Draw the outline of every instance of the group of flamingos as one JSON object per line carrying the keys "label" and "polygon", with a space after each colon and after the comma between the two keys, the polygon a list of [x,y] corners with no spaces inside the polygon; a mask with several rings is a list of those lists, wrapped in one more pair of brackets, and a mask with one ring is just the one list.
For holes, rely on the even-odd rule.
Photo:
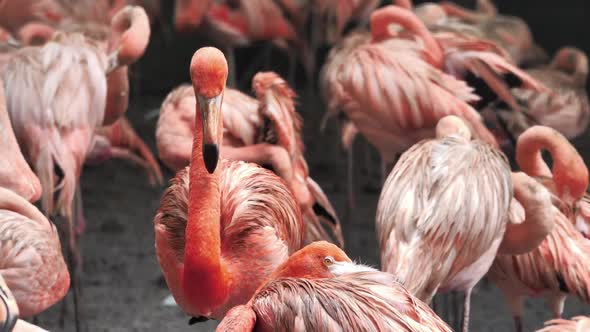
{"label": "group of flamingos", "polygon": [[[408,0],[400,0],[376,10],[379,1],[282,1],[260,0],[226,1],[176,0],[175,26],[179,31],[194,30],[218,38],[225,54],[210,46],[195,51],[189,69],[192,84],[173,89],[162,105],[155,135],[159,159],[176,174],[165,191],[154,219],[156,256],[175,303],[196,323],[211,319],[220,320],[219,331],[451,331],[451,327],[430,308],[436,293],[465,292],[461,330],[468,331],[471,290],[486,275],[507,297],[517,331],[523,331],[523,298],[546,296],[554,318],[541,331],[590,331],[590,318],[560,319],[567,294],[590,303],[590,267],[585,264],[590,254],[590,206],[587,165],[568,140],[585,132],[590,112],[586,90],[588,63],[585,53],[570,46],[559,50],[551,60],[535,42],[524,20],[499,14],[490,0],[479,0],[475,11],[448,2],[414,5]],[[72,287],[76,328],[82,330],[79,279],[81,257],[76,242],[85,225],[79,181],[83,165],[124,157],[146,170],[152,184],[163,184],[163,177],[156,159],[125,118],[129,100],[128,67],[144,54],[150,38],[150,22],[159,16],[158,1],[0,0],[0,77],[0,145],[5,153],[0,163],[0,286],[2,331],[43,331],[22,319],[35,316],[62,299]],[[286,81],[274,72],[259,72],[252,78],[253,97],[227,86],[228,76],[235,75],[232,49],[257,40],[266,40],[295,53],[311,78],[316,71],[315,50],[325,44],[334,45],[319,76],[327,108],[326,119],[338,115],[342,144],[351,157],[354,138],[360,134],[381,154],[384,182],[375,218],[382,271],[353,262],[345,252],[340,220],[326,195],[310,176],[303,149],[302,120],[296,111],[296,94]],[[551,154],[551,169],[542,158],[544,149]],[[359,23],[359,29],[346,33],[351,20]],[[512,171],[507,155],[514,156],[517,170]],[[63,255],[59,235],[65,238]]]}

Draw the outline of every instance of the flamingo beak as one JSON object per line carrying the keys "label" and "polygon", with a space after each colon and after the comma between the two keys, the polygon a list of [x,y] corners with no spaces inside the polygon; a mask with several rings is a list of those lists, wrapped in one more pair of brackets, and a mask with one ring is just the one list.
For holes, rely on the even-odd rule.
{"label": "flamingo beak", "polygon": [[202,145],[203,158],[207,171],[211,174],[213,174],[217,166],[219,158],[219,142],[218,144],[219,136],[219,113],[221,109],[222,95],[219,95],[212,98],[206,98],[201,96],[197,96],[199,106],[202,119],[202,123],[203,147]]}

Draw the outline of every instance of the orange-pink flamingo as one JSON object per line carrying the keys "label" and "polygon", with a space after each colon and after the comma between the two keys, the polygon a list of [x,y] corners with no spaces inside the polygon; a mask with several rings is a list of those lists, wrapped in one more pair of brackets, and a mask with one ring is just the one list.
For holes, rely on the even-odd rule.
{"label": "orange-pink flamingo", "polygon": [[440,120],[436,128],[437,138],[420,142],[403,154],[386,181],[380,198],[376,217],[378,238],[380,245],[382,267],[388,272],[398,276],[406,288],[415,296],[428,303],[436,293],[453,290],[465,292],[465,304],[463,330],[468,328],[471,290],[489,269],[498,250],[523,251],[529,250],[539,243],[551,229],[543,219],[527,219],[529,226],[538,226],[542,231],[528,233],[520,231],[520,236],[504,237],[509,206],[512,196],[512,179],[506,157],[492,146],[478,140],[470,141],[470,130],[459,117],[449,116]]}
{"label": "orange-pink flamingo", "polygon": [[[566,294],[574,294],[586,302],[590,301],[590,271],[586,266],[590,244],[575,227],[572,215],[568,216],[559,211],[561,204],[574,204],[585,195],[588,182],[588,171],[582,159],[576,150],[563,136],[553,129],[541,126],[534,126],[525,131],[519,138],[516,150],[516,159],[521,170],[527,174],[540,180],[537,185],[547,184],[554,194],[551,205],[547,203],[537,205],[537,210],[549,205],[554,211],[545,218],[553,218],[556,227],[534,251],[519,255],[498,255],[488,274],[489,278],[498,285],[508,299],[517,329],[522,331],[523,297],[528,296],[547,296],[553,314],[556,318],[561,316]],[[550,152],[554,163],[551,170],[542,159],[541,152],[544,148]]]}
{"label": "orange-pink flamingo", "polygon": [[[295,195],[301,209],[306,228],[306,243],[319,240],[327,240],[343,245],[340,223],[334,208],[320,187],[309,175],[307,164],[303,154],[304,150],[301,131],[302,123],[294,104],[295,93],[282,78],[272,72],[262,72],[255,75],[252,84],[257,100],[229,87],[224,93],[223,122],[224,139],[221,155],[225,159],[253,162],[271,169],[284,180]],[[184,85],[171,92],[163,103],[156,131],[156,139],[159,155],[165,164],[174,170],[179,170],[189,165],[194,129],[195,114],[194,110],[195,96],[190,86]]]}
{"label": "orange-pink flamingo", "polygon": [[315,330],[319,329],[345,331],[407,331],[422,332],[431,331],[448,332],[452,331],[427,305],[409,293],[397,280],[395,276],[361,265],[353,263],[343,251],[334,245],[324,242],[314,242],[295,253],[273,273],[267,282],[260,288],[249,302],[232,309],[217,328],[217,332],[227,332],[232,331],[245,332],[263,330],[268,331]]}
{"label": "orange-pink flamingo", "polygon": [[218,49],[208,47],[196,51],[191,62],[190,71],[196,98],[195,132],[190,166],[179,172],[163,195],[160,207],[154,221],[157,257],[167,283],[175,300],[186,313],[196,317],[221,319],[231,307],[247,302],[262,281],[266,279],[276,267],[302,246],[304,231],[297,203],[283,181],[271,172],[254,165],[238,161],[219,160],[223,139],[222,101],[227,77],[227,61]]}

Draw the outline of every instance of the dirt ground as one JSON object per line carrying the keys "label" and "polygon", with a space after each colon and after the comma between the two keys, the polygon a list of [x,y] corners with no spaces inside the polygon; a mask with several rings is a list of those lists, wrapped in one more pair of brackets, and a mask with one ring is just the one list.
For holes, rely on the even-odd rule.
{"label": "dirt ground", "polygon": [[[123,161],[112,160],[98,167],[85,167],[81,180],[87,229],[81,240],[84,260],[82,277],[85,320],[89,331],[212,331],[217,324],[210,322],[188,327],[188,317],[175,307],[163,307],[160,302],[169,294],[155,258],[154,246],[153,219],[164,187],[149,187],[144,172]],[[331,124],[321,135],[319,125],[324,109],[314,87],[307,86],[304,91],[300,91],[299,108],[305,122],[306,155],[312,175],[324,189],[341,216],[346,242],[346,250],[350,257],[374,266],[378,266],[378,253],[374,227],[374,216],[379,194],[376,185],[379,178],[377,155],[363,141],[355,144],[357,164],[356,173],[356,207],[349,215],[346,206],[346,158],[340,149],[335,125]],[[171,43],[161,36],[153,39],[147,55],[140,65],[141,75],[136,72],[133,84],[141,82],[142,96],[134,96],[128,116],[142,137],[154,148],[154,130],[157,118],[145,119],[146,114],[158,108],[166,93],[180,82],[188,79],[188,62],[197,45],[192,38],[177,38]],[[472,295],[471,332],[512,331],[512,320],[501,293],[491,283],[481,282]],[[60,304],[39,316],[37,324],[52,331],[74,331],[71,296],[67,296],[68,312],[64,328],[59,325]],[[525,331],[534,331],[551,317],[542,299],[526,301]],[[532,1],[503,1],[500,5],[517,7],[514,12],[529,17],[543,33],[551,27],[543,25],[541,16],[536,11],[526,12],[520,5],[537,3]],[[581,304],[576,299],[568,299],[564,317],[590,313],[590,306]],[[572,13],[579,13],[562,20],[562,28],[579,30],[582,26],[572,23],[571,17],[582,20],[580,9],[585,5],[578,1],[576,6],[570,7]],[[586,160],[590,160],[590,149],[586,136],[575,142]],[[565,37],[546,37],[552,51],[556,46],[556,40],[563,41]],[[246,57],[237,53],[238,64]],[[564,12],[554,8],[558,17]],[[165,171],[168,178],[173,175]]]}

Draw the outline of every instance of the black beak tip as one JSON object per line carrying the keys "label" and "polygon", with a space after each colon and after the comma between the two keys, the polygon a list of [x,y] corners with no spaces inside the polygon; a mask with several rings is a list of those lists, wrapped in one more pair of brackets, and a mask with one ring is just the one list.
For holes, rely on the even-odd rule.
{"label": "black beak tip", "polygon": [[217,144],[204,144],[203,147],[203,157],[206,169],[211,174],[213,174],[217,166],[219,158],[219,149]]}

